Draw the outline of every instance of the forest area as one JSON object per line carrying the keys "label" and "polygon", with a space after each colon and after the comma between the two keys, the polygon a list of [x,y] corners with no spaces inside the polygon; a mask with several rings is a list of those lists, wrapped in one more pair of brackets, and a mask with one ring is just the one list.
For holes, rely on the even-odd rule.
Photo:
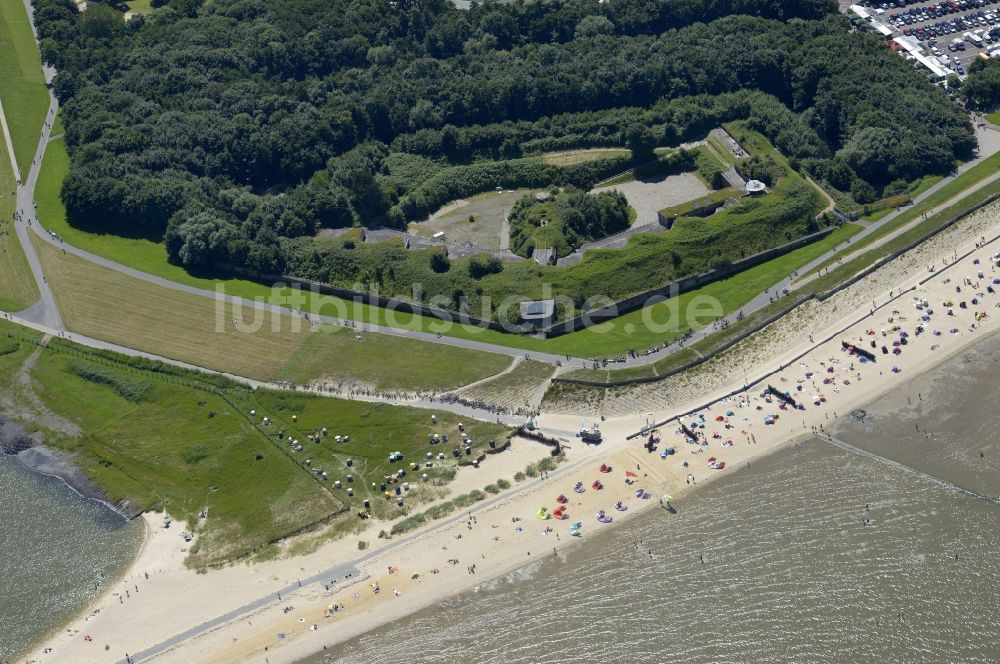
{"label": "forest area", "polygon": [[[405,297],[413,280],[423,280],[425,293],[449,303],[505,290],[495,283],[506,268],[483,257],[445,264],[438,258],[410,255],[400,246],[366,247],[349,235],[337,243],[315,239],[320,228],[403,227],[457,198],[500,187],[570,187],[585,191],[599,180],[652,156],[654,148],[697,138],[724,122],[738,121],[777,148],[791,171],[807,173],[863,201],[927,174],[949,172],[974,151],[975,139],[967,117],[946,96],[869,34],[854,33],[828,0],[617,0],[612,3],[584,0],[475,5],[463,12],[445,0],[415,2],[372,0],[214,0],[168,0],[151,13],[126,22],[114,7],[94,6],[81,14],[70,0],[34,0],[43,59],[59,69],[54,88],[61,103],[71,167],[61,191],[72,224],[102,232],[162,239],[173,261],[195,270],[228,263],[266,274],[291,274],[342,285],[362,283]],[[768,246],[753,239],[764,232],[773,244],[809,231],[815,193],[791,178],[768,214],[747,214],[746,246],[728,244],[709,255],[676,253],[671,269],[634,275],[615,290],[596,279],[592,291],[617,296],[655,285],[647,279],[673,278]],[[540,158],[546,151],[603,146],[630,147],[633,156],[555,167]],[[596,227],[621,228],[621,210],[612,210]],[[771,164],[761,172],[775,180],[784,169]],[[597,275],[603,255],[582,263]],[[583,299],[585,287],[574,285],[570,297]],[[592,233],[576,222],[580,239]],[[551,273],[544,278],[580,283]]]}

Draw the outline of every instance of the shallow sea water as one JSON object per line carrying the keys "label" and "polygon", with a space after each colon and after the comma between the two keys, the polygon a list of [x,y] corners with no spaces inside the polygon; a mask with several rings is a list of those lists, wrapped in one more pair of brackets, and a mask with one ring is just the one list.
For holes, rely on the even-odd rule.
{"label": "shallow sea water", "polygon": [[56,478],[42,476],[25,469],[16,458],[0,455],[0,662],[11,661],[83,609],[112,583],[138,553],[142,537],[141,524],[127,522],[102,504],[82,497]]}
{"label": "shallow sea water", "polygon": [[837,437],[911,468],[888,464],[814,439],[798,444],[706,487],[678,504],[678,515],[653,510],[622,526],[602,531],[587,522],[585,541],[562,559],[551,559],[352,640],[306,660],[309,664],[389,661],[543,663],[572,662],[837,662],[999,662],[1000,654],[1000,506],[954,488],[948,482],[994,497],[1000,492],[1000,383],[995,377],[1000,364],[999,336],[868,407],[864,422],[845,418],[837,428]]}

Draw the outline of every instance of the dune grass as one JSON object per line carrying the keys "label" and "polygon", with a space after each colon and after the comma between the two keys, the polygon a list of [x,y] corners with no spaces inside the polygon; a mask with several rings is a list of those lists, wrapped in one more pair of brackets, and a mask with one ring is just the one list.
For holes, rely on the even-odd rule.
{"label": "dune grass", "polygon": [[22,0],[0,0],[0,93],[0,100],[3,104],[17,162],[25,176],[32,161],[48,107],[49,99],[42,71],[40,57]]}

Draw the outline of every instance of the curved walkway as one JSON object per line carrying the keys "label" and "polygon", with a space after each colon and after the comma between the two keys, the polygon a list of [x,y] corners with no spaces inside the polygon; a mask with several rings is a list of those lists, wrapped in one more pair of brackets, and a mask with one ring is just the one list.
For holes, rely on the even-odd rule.
{"label": "curved walkway", "polygon": [[[837,263],[848,262],[889,242],[900,235],[905,233],[924,221],[924,217],[920,216],[913,219],[897,228],[871,243],[854,251],[844,253],[838,257]],[[926,216],[931,217],[938,209],[946,209],[960,200],[1000,179],[1000,170],[980,180],[949,199],[939,204],[935,209],[928,212]],[[794,288],[798,288],[812,281],[820,276],[820,272],[816,271],[801,277],[797,277],[794,283]],[[863,237],[863,234],[857,234],[856,238]],[[917,200],[921,200],[926,196],[920,196]]]}
{"label": "curved walkway", "polygon": [[[50,106],[28,177],[18,192],[18,207],[22,218],[16,225],[18,237],[28,259],[42,295],[37,304],[21,313],[21,318],[59,332],[66,329],[43,273],[41,264],[28,235],[32,231],[41,239],[90,262],[120,273],[161,287],[279,314],[303,316],[298,310],[189,286],[134,269],[62,242],[42,227],[35,214],[34,195],[44,151],[49,141],[58,103],[50,89]],[[345,326],[364,331],[403,337],[514,357],[528,357],[539,361],[571,367],[581,366],[586,368],[593,365],[593,360],[552,353],[530,352],[504,345],[362,322],[347,321],[329,316],[310,316],[325,324]],[[808,263],[745,303],[740,312],[746,316],[768,305],[785,289],[791,289],[799,273],[808,273],[850,247],[851,238]],[[738,313],[730,313],[719,320],[717,324],[695,331],[687,340],[675,342],[652,353],[626,357],[624,362],[612,362],[605,368],[611,370],[650,364],[688,345],[706,337],[721,326],[728,325],[737,319]],[[956,175],[964,172],[990,155],[1000,150],[1000,142],[977,130],[980,146],[980,155],[958,168]],[[873,233],[902,213],[898,209],[870,225],[852,238],[856,241]],[[952,181],[955,176],[948,176],[915,198],[913,203],[918,203]],[[55,74],[53,68],[44,66],[45,81],[50,83]],[[33,13],[29,0],[23,0],[34,31]],[[124,349],[131,354],[137,354],[132,349]]]}

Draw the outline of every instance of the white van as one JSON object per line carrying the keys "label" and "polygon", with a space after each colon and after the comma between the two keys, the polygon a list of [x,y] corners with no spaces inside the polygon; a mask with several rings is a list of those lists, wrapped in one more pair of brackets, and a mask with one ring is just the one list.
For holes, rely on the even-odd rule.
{"label": "white van", "polygon": [[971,32],[965,32],[963,35],[963,39],[967,42],[971,43],[976,46],[982,46],[983,41],[979,36]]}

